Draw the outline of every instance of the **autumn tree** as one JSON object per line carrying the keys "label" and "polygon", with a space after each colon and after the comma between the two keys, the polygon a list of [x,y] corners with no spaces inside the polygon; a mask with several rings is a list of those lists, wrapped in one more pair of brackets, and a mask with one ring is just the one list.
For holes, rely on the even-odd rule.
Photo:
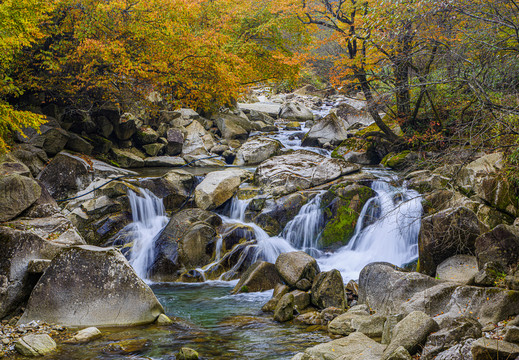
{"label": "autumn tree", "polygon": [[52,8],[52,4],[47,1],[37,0],[5,0],[0,3],[0,153],[5,152],[9,147],[9,137],[14,131],[18,131],[26,127],[37,127],[45,122],[42,116],[29,112],[17,110],[6,101],[7,97],[17,97],[23,93],[23,89],[13,78],[13,63],[18,60],[22,53],[22,50],[38,41],[42,35],[40,29],[41,24],[45,20],[48,13]]}
{"label": "autumn tree", "polygon": [[304,41],[299,30],[301,26],[297,19],[283,16],[272,11],[270,1],[244,1],[239,3],[227,0],[108,0],[60,0],[52,19],[45,29],[47,37],[31,50],[26,62],[19,64],[18,78],[29,90],[45,92],[50,97],[66,101],[71,106],[88,109],[108,102],[118,104],[123,110],[145,102],[151,92],[158,92],[171,107],[213,108],[230,102],[238,96],[246,85],[255,82],[297,77],[300,64],[293,50],[299,42]]}

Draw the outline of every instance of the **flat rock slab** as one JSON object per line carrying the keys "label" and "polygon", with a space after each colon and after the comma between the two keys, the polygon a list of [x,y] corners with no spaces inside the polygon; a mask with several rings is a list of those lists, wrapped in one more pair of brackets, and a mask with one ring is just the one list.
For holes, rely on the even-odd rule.
{"label": "flat rock slab", "polygon": [[238,107],[243,110],[253,110],[266,113],[267,114],[272,117],[277,118],[278,115],[281,109],[282,105],[280,104],[274,103],[261,102],[257,103],[248,104],[244,103],[238,103]]}
{"label": "flat rock slab", "polygon": [[296,355],[293,359],[308,360],[378,360],[380,359],[386,347],[385,345],[380,344],[361,333],[355,332],[348,336],[326,343],[322,344],[306,349],[304,353]]}
{"label": "flat rock slab", "polygon": [[465,255],[458,255],[451,257],[444,261],[437,267],[436,274],[437,279],[455,282],[465,284],[469,284],[477,273],[478,269],[477,259],[475,256]]}
{"label": "flat rock slab", "polygon": [[178,167],[182,166],[186,164],[185,160],[181,157],[173,156],[159,156],[157,157],[151,157],[144,159],[144,163],[146,167]]}
{"label": "flat rock slab", "polygon": [[46,334],[31,334],[25,336],[18,340],[15,344],[15,349],[21,354],[25,356],[36,357],[45,355],[55,350],[56,348],[56,344],[50,336]]}

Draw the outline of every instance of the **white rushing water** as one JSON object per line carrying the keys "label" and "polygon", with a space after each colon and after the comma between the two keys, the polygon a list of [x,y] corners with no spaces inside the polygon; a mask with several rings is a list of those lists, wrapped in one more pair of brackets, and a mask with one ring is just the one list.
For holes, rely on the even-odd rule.
{"label": "white rushing water", "polygon": [[288,223],[280,235],[271,237],[262,229],[254,223],[247,223],[243,222],[248,201],[233,199],[230,217],[222,216],[223,222],[231,224],[244,224],[249,226],[254,230],[257,246],[251,246],[255,252],[255,259],[262,259],[274,263],[279,253],[298,250],[302,250],[317,258],[321,270],[326,271],[337,268],[341,273],[344,280],[357,279],[362,268],[369,263],[383,261],[401,266],[414,261],[418,258],[418,237],[422,212],[421,198],[418,192],[406,188],[405,184],[401,186],[394,186],[390,184],[392,179],[386,174],[377,172],[382,178],[373,182],[372,187],[377,195],[370,199],[362,209],[354,234],[348,244],[333,253],[326,253],[319,248],[319,237],[324,225],[324,221],[321,206],[322,193],[317,195],[301,208],[297,216]]}
{"label": "white rushing water", "polygon": [[363,208],[353,236],[347,245],[332,254],[328,254],[318,259],[321,270],[325,271],[338,268],[345,280],[352,279],[357,279],[362,268],[369,263],[382,261],[391,263],[398,266],[404,265],[414,261],[418,258],[418,235],[420,230],[422,210],[421,199],[419,193],[413,190],[408,190],[405,186],[399,187],[392,186],[385,180],[373,181],[372,189],[376,191],[376,196],[369,200]]}
{"label": "white rushing water", "polygon": [[132,191],[128,193],[133,219],[133,227],[134,241],[129,262],[141,279],[147,279],[147,272],[154,259],[154,248],[156,239],[168,222],[162,200],[157,197],[147,189],[141,189],[142,194],[139,195]]}

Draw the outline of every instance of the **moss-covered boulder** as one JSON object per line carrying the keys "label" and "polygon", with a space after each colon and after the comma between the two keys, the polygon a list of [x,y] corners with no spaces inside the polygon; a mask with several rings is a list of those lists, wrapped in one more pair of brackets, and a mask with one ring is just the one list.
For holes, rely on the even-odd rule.
{"label": "moss-covered boulder", "polygon": [[417,153],[407,150],[399,153],[391,153],[387,155],[382,159],[381,164],[392,169],[401,170],[409,166],[418,160],[419,157]]}
{"label": "moss-covered boulder", "polygon": [[367,201],[376,194],[371,188],[361,185],[350,185],[348,186],[335,188],[330,190],[325,196],[323,203],[327,204],[325,210],[325,221],[326,225],[322,232],[320,241],[322,247],[326,248],[343,246],[348,243],[354,233],[356,225],[359,219],[360,213]]}

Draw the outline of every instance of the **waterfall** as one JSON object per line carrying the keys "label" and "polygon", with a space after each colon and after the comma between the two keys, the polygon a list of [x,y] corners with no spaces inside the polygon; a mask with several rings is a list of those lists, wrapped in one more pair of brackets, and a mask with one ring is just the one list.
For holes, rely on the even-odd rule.
{"label": "waterfall", "polygon": [[130,259],[130,263],[140,278],[145,279],[147,278],[148,269],[154,259],[154,245],[157,237],[168,222],[162,200],[157,197],[147,189],[141,189],[141,196],[130,190],[128,194],[133,218],[134,239]]}
{"label": "waterfall", "polygon": [[362,210],[353,236],[347,245],[330,255],[317,259],[322,270],[338,269],[342,274],[344,279],[357,279],[360,272],[365,265],[373,262],[384,261],[401,266],[416,260],[418,256],[418,235],[420,230],[422,210],[420,193],[407,189],[405,184],[401,187],[395,187],[383,180],[373,181],[372,189],[376,191],[376,196],[368,201]]}
{"label": "waterfall", "polygon": [[354,234],[348,244],[333,253],[325,253],[318,247],[319,237],[324,225],[321,201],[325,192],[321,192],[303,206],[298,213],[286,226],[280,235],[271,237],[256,224],[243,222],[248,201],[233,198],[229,217],[222,216],[223,222],[231,224],[245,224],[254,230],[257,243],[244,252],[254,251],[254,261],[260,259],[274,263],[280,253],[299,250],[305,251],[316,258],[323,271],[338,269],[342,274],[345,281],[358,278],[360,272],[364,266],[372,262],[385,261],[400,266],[418,259],[418,236],[420,228],[422,211],[421,198],[418,192],[406,188],[405,184],[399,187],[390,184],[393,179],[383,173],[377,175],[382,179],[373,181],[372,188],[377,195],[368,200],[361,211]]}
{"label": "waterfall", "polygon": [[324,218],[321,207],[321,199],[325,193],[324,191],[316,195],[316,196],[302,207],[296,217],[289,222],[285,227],[282,233],[282,237],[295,247],[307,252],[313,256],[319,256],[322,254],[318,249],[319,234],[323,228],[324,222]]}

